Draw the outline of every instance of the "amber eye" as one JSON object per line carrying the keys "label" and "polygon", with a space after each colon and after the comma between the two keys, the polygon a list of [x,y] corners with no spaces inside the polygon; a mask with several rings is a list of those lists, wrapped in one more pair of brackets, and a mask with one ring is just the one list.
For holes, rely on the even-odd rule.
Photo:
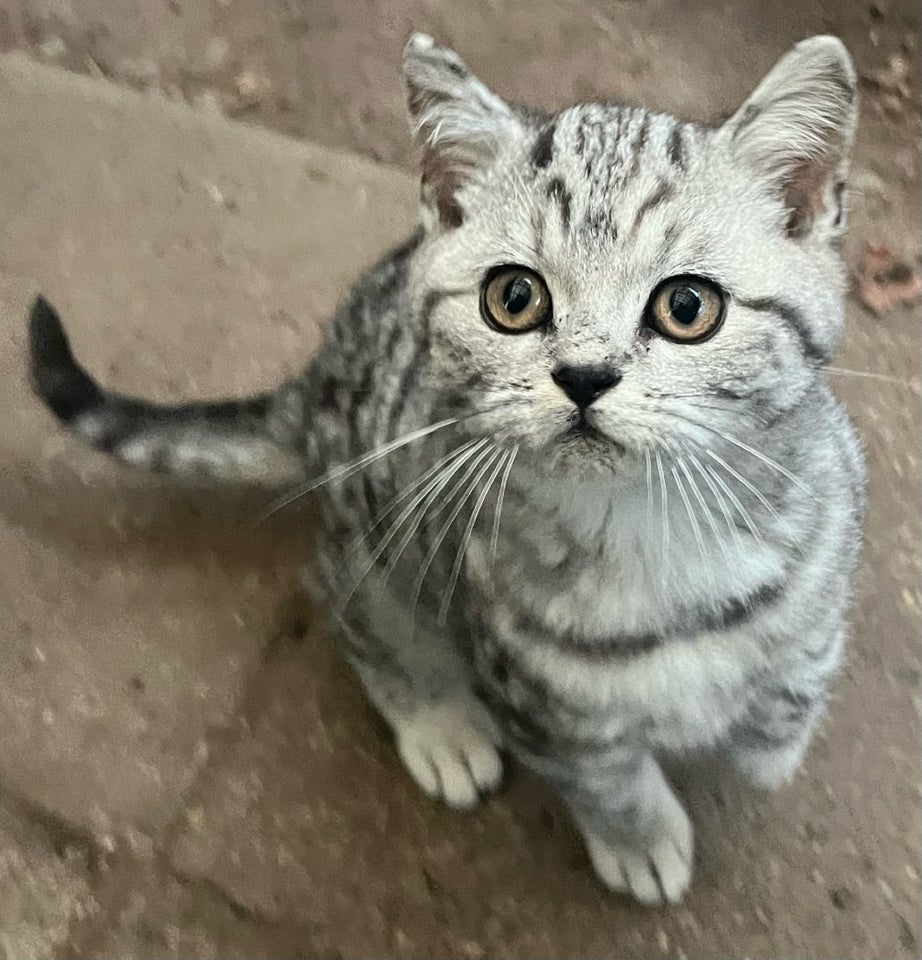
{"label": "amber eye", "polygon": [[715,332],[723,321],[725,301],[724,293],[712,282],[694,276],[681,276],[665,280],[655,291],[647,307],[646,322],[664,336],[677,342],[691,343],[705,340]]}
{"label": "amber eye", "polygon": [[482,288],[480,305],[483,317],[493,328],[506,333],[523,333],[534,329],[547,322],[551,315],[552,305],[550,294],[544,280],[534,271],[522,266],[502,266],[491,269],[486,276]]}

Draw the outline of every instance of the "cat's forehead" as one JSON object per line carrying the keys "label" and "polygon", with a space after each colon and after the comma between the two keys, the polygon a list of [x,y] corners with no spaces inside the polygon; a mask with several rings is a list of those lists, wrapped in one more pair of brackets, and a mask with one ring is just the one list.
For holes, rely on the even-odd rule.
{"label": "cat's forehead", "polygon": [[691,125],[637,107],[591,104],[572,108],[545,121],[536,131],[528,153],[536,191],[555,207],[566,234],[588,234],[597,240],[623,238],[637,233],[643,219],[673,198],[680,183],[686,180],[691,157],[702,148],[702,133]]}
{"label": "cat's forehead", "polygon": [[[707,132],[640,108],[596,104],[574,107],[551,117],[531,117],[524,135],[511,144],[488,190],[478,193],[470,228],[479,238],[481,256],[558,272],[561,276],[591,273],[595,262],[609,273],[616,259],[620,273],[648,273],[653,260],[663,260],[673,247],[688,247],[696,230],[688,230],[688,209],[699,204],[689,196],[708,193],[692,183]],[[705,237],[694,245],[707,247]]]}
{"label": "cat's forehead", "polygon": [[642,170],[653,168],[664,174],[679,174],[685,171],[692,139],[700,135],[692,125],[682,123],[669,116],[654,113],[639,107],[598,104],[586,104],[571,108],[546,120],[537,131],[530,158],[535,170],[547,169],[555,164],[565,167],[606,193],[626,184]]}

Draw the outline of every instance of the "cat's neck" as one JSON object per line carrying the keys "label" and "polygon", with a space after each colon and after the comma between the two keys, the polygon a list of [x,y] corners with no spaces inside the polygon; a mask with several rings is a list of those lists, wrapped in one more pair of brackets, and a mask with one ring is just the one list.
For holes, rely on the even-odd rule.
{"label": "cat's neck", "polygon": [[783,577],[788,550],[769,530],[765,517],[752,504],[747,514],[756,530],[755,535],[735,514],[724,515],[710,488],[689,490],[687,478],[668,473],[665,498],[655,470],[648,474],[644,462],[630,464],[613,476],[556,477],[525,459],[513,480],[515,486],[506,547],[511,553],[531,557],[534,565],[527,576],[542,586],[535,595],[547,597],[548,588],[581,596],[572,616],[588,618],[585,629],[591,634],[616,618],[638,627],[656,623],[673,604],[687,604],[689,597],[720,598],[745,595]]}

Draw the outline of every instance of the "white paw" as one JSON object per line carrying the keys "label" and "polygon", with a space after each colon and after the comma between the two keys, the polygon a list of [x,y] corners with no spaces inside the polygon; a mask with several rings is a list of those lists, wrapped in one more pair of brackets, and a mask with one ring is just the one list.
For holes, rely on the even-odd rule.
{"label": "white paw", "polygon": [[438,703],[418,709],[412,716],[395,727],[398,751],[407,769],[420,788],[429,796],[443,799],[449,806],[460,809],[470,809],[476,805],[482,793],[494,790],[499,784],[502,774],[502,765],[498,747],[499,739],[495,725],[485,709],[477,701],[465,700]]}
{"label": "white paw", "polygon": [[584,834],[588,852],[597,876],[612,891],[627,893],[644,905],[679,902],[689,885],[692,873],[693,849],[693,831],[689,818],[676,799],[672,798],[675,804],[661,833],[645,844],[629,845],[611,844],[588,832]]}
{"label": "white paw", "polygon": [[806,741],[798,741],[772,750],[738,749],[734,751],[732,759],[741,776],[752,786],[758,789],[769,791],[778,789],[792,780],[800,769],[805,750]]}

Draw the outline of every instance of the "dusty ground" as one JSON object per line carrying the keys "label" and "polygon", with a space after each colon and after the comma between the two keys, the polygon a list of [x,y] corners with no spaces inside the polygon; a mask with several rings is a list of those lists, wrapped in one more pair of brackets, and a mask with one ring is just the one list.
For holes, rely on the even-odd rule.
{"label": "dusty ground", "polygon": [[[697,120],[729,112],[787,45],[811,32],[835,31],[850,45],[860,69],[863,107],[847,255],[858,276],[869,245],[887,250],[898,264],[895,287],[911,292],[919,262],[919,11],[914,1],[685,3],[680,0],[404,2],[320,0],[0,0],[0,45],[99,79],[96,87],[3,74],[18,92],[0,97],[2,400],[15,415],[1,428],[0,715],[0,957],[454,956],[887,957],[920,955],[920,860],[919,321],[916,301],[872,314],[853,293],[837,385],[859,424],[872,465],[871,510],[851,656],[807,774],[777,799],[756,798],[728,784],[720,794],[688,787],[701,842],[698,880],[686,906],[646,913],[600,891],[558,805],[522,774],[479,813],[464,818],[432,808],[414,793],[336,655],[290,596],[293,560],[302,548],[297,529],[274,528],[242,542],[239,532],[254,503],[231,496],[226,504],[120,472],[64,440],[27,398],[21,375],[21,316],[30,290],[49,289],[74,316],[77,345],[109,383],[163,397],[244,391],[273,381],[303,361],[320,323],[359,266],[403,231],[412,216],[413,182],[402,173],[228,127],[221,116],[411,169],[397,66],[400,47],[412,27],[455,45],[478,72],[508,98],[550,107],[593,96],[639,102]],[[103,91],[105,78],[195,106],[195,114]]]}

